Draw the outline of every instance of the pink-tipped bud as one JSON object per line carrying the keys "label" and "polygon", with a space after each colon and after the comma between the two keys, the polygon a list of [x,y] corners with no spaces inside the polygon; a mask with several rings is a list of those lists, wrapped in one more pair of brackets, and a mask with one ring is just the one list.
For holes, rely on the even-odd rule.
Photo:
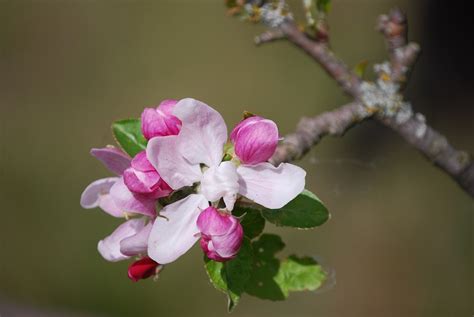
{"label": "pink-tipped bud", "polygon": [[229,214],[219,212],[215,207],[209,207],[200,213],[196,224],[201,232],[201,237],[200,244],[207,257],[216,261],[223,262],[232,259],[237,255],[242,243],[243,237],[243,229],[238,219]]}
{"label": "pink-tipped bud", "polygon": [[145,279],[152,276],[156,275],[159,264],[150,258],[149,257],[145,257],[141,259],[134,262],[129,266],[128,271],[128,276],[132,281],[136,282],[142,279]]}
{"label": "pink-tipped bud", "polygon": [[142,132],[145,138],[148,140],[154,137],[159,136],[176,135],[179,133],[181,126],[181,121],[176,117],[172,113],[174,107],[177,103],[177,100],[168,99],[161,102],[159,106],[156,109],[152,108],[145,108],[141,116]]}
{"label": "pink-tipped bud", "polygon": [[273,121],[257,116],[253,116],[241,121],[234,129],[231,134],[230,138],[235,147],[235,153],[244,164],[254,165],[259,163],[266,162],[275,152],[278,142],[279,137],[277,125]]}
{"label": "pink-tipped bud", "polygon": [[155,168],[151,165],[146,156],[146,151],[139,152],[131,162],[131,166],[123,172],[124,181],[129,190],[135,193],[142,194],[156,199],[167,196],[171,193],[172,190],[167,183],[162,180]]}

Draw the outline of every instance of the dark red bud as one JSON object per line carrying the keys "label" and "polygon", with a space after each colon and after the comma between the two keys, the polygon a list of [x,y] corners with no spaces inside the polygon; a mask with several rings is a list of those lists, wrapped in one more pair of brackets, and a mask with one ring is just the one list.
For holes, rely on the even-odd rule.
{"label": "dark red bud", "polygon": [[129,266],[128,271],[128,276],[132,281],[136,282],[141,279],[145,279],[154,275],[157,273],[157,267],[160,265],[149,257],[145,257],[141,259],[134,262]]}

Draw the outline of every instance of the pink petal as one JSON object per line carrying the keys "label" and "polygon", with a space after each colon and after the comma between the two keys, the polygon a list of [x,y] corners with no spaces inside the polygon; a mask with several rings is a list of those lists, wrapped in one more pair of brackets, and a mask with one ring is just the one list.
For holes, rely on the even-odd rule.
{"label": "pink petal", "polygon": [[100,199],[99,207],[104,211],[114,217],[121,218],[125,217],[125,213],[119,208],[113,199],[109,194],[106,195],[102,195]]}
{"label": "pink petal", "polygon": [[145,108],[143,112],[141,117],[142,125],[142,131],[146,139],[150,139],[157,136],[178,135],[181,125],[180,120],[172,114],[172,111],[177,102],[178,101],[169,99],[162,102],[156,109],[150,108]]}
{"label": "pink petal", "polygon": [[111,215],[115,217],[124,217],[123,212],[116,205],[112,200],[109,194],[111,187],[120,179],[117,177],[111,177],[97,180],[88,185],[84,191],[81,196],[80,203],[83,208],[88,209],[99,207]]}
{"label": "pink petal", "polygon": [[139,171],[132,168],[126,169],[123,175],[124,181],[129,190],[135,193],[144,194],[148,194],[153,192],[161,178],[156,171],[144,172]]}
{"label": "pink petal", "polygon": [[236,224],[234,220],[230,215],[222,214],[214,207],[209,207],[202,211],[197,220],[197,226],[200,232],[206,235],[210,236],[219,235],[223,235],[235,229]]}
{"label": "pink petal", "polygon": [[231,139],[234,144],[236,154],[244,164],[254,165],[259,163],[266,162],[274,153],[278,143],[279,137],[277,125],[273,121],[256,116],[253,116],[241,121],[234,129],[231,134]]}
{"label": "pink petal", "polygon": [[152,171],[156,171],[152,164],[149,162],[146,156],[146,152],[147,151],[143,150],[136,155],[131,162],[131,167],[139,171],[145,172]]}
{"label": "pink petal", "polygon": [[239,193],[251,200],[265,207],[272,209],[277,209],[282,207],[293,199],[304,190],[306,172],[301,168],[295,165],[283,163],[276,167],[268,163],[261,163],[254,166],[241,165],[237,170],[240,178],[239,180],[240,188]]}
{"label": "pink petal", "polygon": [[150,222],[134,235],[124,239],[120,243],[120,252],[125,255],[130,256],[134,256],[140,254],[146,254],[148,245],[148,240],[152,227],[152,222]]}
{"label": "pink petal", "polygon": [[124,153],[120,150],[111,146],[103,148],[95,148],[91,149],[90,153],[95,157],[101,161],[109,170],[118,175],[122,175],[123,171],[130,166],[131,159]]}
{"label": "pink petal", "polygon": [[199,164],[191,164],[181,154],[178,147],[178,136],[167,136],[165,137],[157,137],[150,140],[147,147],[147,157],[150,162],[158,172],[161,177],[172,189],[177,190],[185,186],[190,186],[201,179],[202,174]]}
{"label": "pink petal", "polygon": [[131,192],[127,187],[124,182],[123,178],[119,178],[110,190],[110,194],[116,205],[124,212],[137,213],[153,217],[156,215],[156,200],[149,197]]}
{"label": "pink petal", "polygon": [[[204,103],[194,99],[187,98],[179,101],[175,106],[174,113],[182,122],[182,126],[179,135],[179,152],[192,164],[198,164],[203,163],[210,167],[218,165],[221,161],[223,154],[223,147],[227,139],[227,129],[223,118],[218,112]],[[158,169],[160,176],[162,172]]]}
{"label": "pink petal", "polygon": [[241,245],[243,237],[243,229],[238,219],[230,214],[219,212],[215,207],[208,207],[198,216],[197,223],[198,228],[201,232],[202,236],[200,243],[203,250],[209,258],[218,261],[225,261],[230,259],[237,255]]}
{"label": "pink petal", "polygon": [[196,224],[197,219],[201,211],[208,207],[208,203],[202,195],[192,194],[181,200],[167,206],[160,212],[160,216],[156,218],[148,242],[148,254],[152,259],[161,264],[166,264],[174,261],[189,250],[199,238],[199,230]]}
{"label": "pink petal", "polygon": [[203,236],[200,241],[200,245],[202,249],[208,258],[214,260],[214,261],[223,262],[227,261],[227,259],[221,257],[215,250],[212,240],[204,236]]}
{"label": "pink petal", "polygon": [[126,238],[134,235],[138,232],[144,227],[145,223],[144,219],[132,219],[122,224],[110,235],[102,240],[98,244],[98,250],[101,255],[107,260],[113,262],[123,260],[129,257],[120,252],[120,244],[122,240]]}
{"label": "pink petal", "polygon": [[213,236],[212,239],[213,246],[217,254],[224,259],[230,259],[236,256],[241,246],[243,238],[243,230],[240,223],[237,219],[235,229],[227,234],[220,236]]}

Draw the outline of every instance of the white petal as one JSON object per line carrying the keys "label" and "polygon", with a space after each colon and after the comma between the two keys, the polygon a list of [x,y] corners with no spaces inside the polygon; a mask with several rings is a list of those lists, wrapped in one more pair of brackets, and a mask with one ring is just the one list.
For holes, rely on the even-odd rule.
{"label": "white petal", "polygon": [[113,262],[123,260],[129,257],[121,253],[120,248],[120,242],[124,239],[130,237],[134,235],[138,232],[143,229],[145,223],[144,219],[132,219],[122,224],[110,235],[102,240],[98,244],[98,250],[101,255],[107,260]]}
{"label": "white petal", "polygon": [[236,166],[231,161],[221,163],[218,167],[211,167],[204,172],[201,182],[201,193],[205,196],[208,201],[215,202],[222,198],[223,198],[227,208],[230,212],[233,209],[239,189],[239,179]]}
{"label": "white petal", "polygon": [[269,163],[262,163],[252,166],[241,165],[236,171],[239,174],[240,194],[265,207],[272,209],[277,209],[282,207],[293,199],[304,190],[306,172],[301,168],[295,165],[283,163],[276,167]]}
{"label": "white petal", "polygon": [[111,215],[115,217],[123,217],[124,215],[122,211],[115,205],[111,198],[109,194],[111,187],[120,179],[117,177],[106,178],[97,180],[88,185],[84,191],[81,196],[80,203],[83,208],[88,209],[99,207]]}
{"label": "white petal", "polygon": [[189,250],[199,238],[199,230],[196,223],[198,217],[201,211],[208,207],[208,202],[202,195],[192,194],[185,198],[172,204],[166,206],[160,213],[161,216],[157,217],[153,225],[148,242],[148,254],[152,259],[161,264],[166,264],[174,261]]}
{"label": "white petal", "polygon": [[142,228],[139,232],[132,236],[122,240],[120,244],[120,252],[125,255],[130,256],[134,256],[140,254],[146,254],[147,250],[149,236],[152,228],[153,223],[149,222],[146,226]]}
{"label": "white petal", "polygon": [[194,99],[187,98],[179,101],[174,108],[173,114],[179,118],[182,122],[182,126],[179,135],[180,141],[179,143],[180,151],[183,155],[190,163],[195,164],[203,163],[210,167],[216,166],[221,162],[223,153],[223,147],[227,139],[227,128],[224,120],[218,112],[204,103]]}
{"label": "white petal", "polygon": [[181,154],[178,146],[179,136],[173,135],[169,136],[152,138],[147,145],[147,157],[150,162],[158,172],[160,176],[172,189],[177,190],[185,186],[190,186],[195,182],[199,181],[202,175],[199,164],[190,164]]}

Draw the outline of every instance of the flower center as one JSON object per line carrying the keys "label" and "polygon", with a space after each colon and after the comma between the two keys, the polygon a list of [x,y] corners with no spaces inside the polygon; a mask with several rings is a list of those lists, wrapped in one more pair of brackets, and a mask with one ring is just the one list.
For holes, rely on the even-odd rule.
{"label": "flower center", "polygon": [[227,209],[232,210],[239,190],[238,176],[236,167],[232,162],[228,161],[229,162],[222,162],[218,167],[211,167],[204,172],[201,182],[200,191],[205,196],[208,201],[215,202],[223,198],[226,205]]}

